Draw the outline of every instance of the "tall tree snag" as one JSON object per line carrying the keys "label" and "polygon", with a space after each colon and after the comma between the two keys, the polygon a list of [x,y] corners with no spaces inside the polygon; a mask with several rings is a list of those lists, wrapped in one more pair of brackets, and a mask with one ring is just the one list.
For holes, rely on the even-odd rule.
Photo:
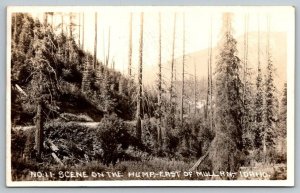
{"label": "tall tree snag", "polygon": [[265,159],[265,163],[271,161],[267,155],[269,151],[273,151],[274,149],[275,143],[275,139],[277,135],[276,130],[276,126],[278,119],[278,110],[277,108],[278,104],[278,100],[276,95],[277,91],[274,80],[274,66],[270,50],[271,49],[270,42],[270,18],[268,15],[267,17],[267,67],[266,72],[265,89],[265,111],[264,115],[265,121],[264,126],[265,124],[263,135],[263,151]]}
{"label": "tall tree snag", "polygon": [[93,68],[96,69],[97,61],[97,30],[98,32],[97,27],[97,11],[95,14],[95,29],[94,44],[94,51],[93,64]]}
{"label": "tall tree snag", "polygon": [[161,55],[161,46],[162,42],[161,31],[161,13],[159,13],[159,39],[158,44],[159,42],[158,65],[158,115],[159,120],[158,143],[160,146],[161,148],[162,146],[162,141],[163,143],[162,136],[161,124],[162,116],[162,72]]}
{"label": "tall tree snag", "polygon": [[183,13],[183,48],[182,52],[183,50],[182,63],[182,81],[181,98],[181,102],[180,113],[180,117],[181,125],[183,125],[184,103],[184,84],[185,84],[184,80],[185,76],[184,77],[185,65],[185,13]]}
{"label": "tall tree snag", "polygon": [[84,50],[84,43],[85,39],[84,39],[85,25],[85,15],[86,14],[82,13],[82,18],[83,16],[82,21],[82,38],[81,49]]}
{"label": "tall tree snag", "polygon": [[136,135],[137,139],[141,140],[141,120],[142,114],[141,116],[142,106],[142,85],[143,59],[143,27],[144,17],[144,13],[142,12],[140,16],[140,34],[139,53],[139,58],[138,77],[138,91],[137,108],[137,112],[136,117],[137,121],[136,126]]}
{"label": "tall tree snag", "polygon": [[176,13],[174,13],[174,17],[173,32],[172,54],[171,67],[171,74],[170,91],[170,97],[169,101],[170,105],[170,113],[171,121],[170,119],[171,124],[171,128],[174,128],[175,126],[175,121],[176,105],[175,96],[174,92],[175,92],[174,86],[174,82],[176,82],[176,78],[175,63],[175,45],[176,27]]}
{"label": "tall tree snag", "polygon": [[132,66],[131,68],[132,62],[132,20],[133,15],[134,14],[130,13],[129,26],[129,46],[128,61],[128,74],[130,78],[132,74],[131,72],[132,68]]}

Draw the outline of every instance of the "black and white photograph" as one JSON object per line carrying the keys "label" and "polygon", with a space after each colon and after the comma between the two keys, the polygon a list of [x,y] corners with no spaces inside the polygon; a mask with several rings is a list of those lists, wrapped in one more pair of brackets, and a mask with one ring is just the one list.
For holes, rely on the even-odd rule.
{"label": "black and white photograph", "polygon": [[294,186],[294,96],[295,40],[295,9],[290,6],[229,6],[225,7],[211,6],[70,6],[9,6],[7,10],[7,37],[6,160],[6,174],[7,186],[193,186]]}

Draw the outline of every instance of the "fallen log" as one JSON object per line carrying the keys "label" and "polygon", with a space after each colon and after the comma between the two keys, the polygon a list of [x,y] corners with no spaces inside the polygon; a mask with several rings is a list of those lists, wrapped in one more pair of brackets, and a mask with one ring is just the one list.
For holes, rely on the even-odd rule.
{"label": "fallen log", "polygon": [[61,165],[62,167],[64,164],[62,162],[54,152],[51,154],[55,161]]}
{"label": "fallen log", "polygon": [[35,126],[12,126],[12,130],[18,131],[22,130],[23,131],[35,129]]}
{"label": "fallen log", "polygon": [[203,156],[199,158],[199,160],[195,163],[193,167],[189,169],[189,171],[193,171],[196,170],[196,169],[208,155],[209,153],[209,151],[207,151]]}
{"label": "fallen log", "polygon": [[27,96],[26,92],[17,84],[15,84],[16,87],[19,92],[25,96]]}
{"label": "fallen log", "polygon": [[50,140],[48,139],[47,141],[48,145],[53,152],[57,152],[59,150],[57,146]]}

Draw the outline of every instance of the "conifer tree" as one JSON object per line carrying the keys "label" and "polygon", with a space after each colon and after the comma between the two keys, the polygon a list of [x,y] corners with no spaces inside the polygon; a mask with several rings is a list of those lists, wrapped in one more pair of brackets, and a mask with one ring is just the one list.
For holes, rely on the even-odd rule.
{"label": "conifer tree", "polygon": [[263,150],[265,158],[264,162],[269,162],[271,158],[267,157],[267,153],[274,150],[275,146],[275,139],[277,135],[276,130],[276,125],[278,121],[278,116],[277,111],[278,101],[276,95],[276,89],[274,81],[275,75],[274,70],[274,65],[272,59],[270,48],[270,21],[268,16],[267,21],[268,21],[267,25],[268,29],[267,36],[267,67],[266,71],[265,88],[265,119],[263,135]]}
{"label": "conifer tree", "polygon": [[215,137],[212,143],[210,154],[209,156],[212,162],[213,171],[237,171],[239,164],[239,151],[242,150],[242,127],[241,123],[242,107],[241,92],[242,84],[239,76],[240,60],[237,55],[237,41],[233,38],[232,19],[232,13],[225,13],[223,16],[222,38],[219,45],[220,47],[219,53],[217,59],[215,75],[215,87],[216,91],[215,98]]}
{"label": "conifer tree", "polygon": [[[34,30],[33,48],[35,51],[34,56],[30,58],[28,64],[32,66],[33,72],[33,77],[31,82],[32,90],[29,96],[30,100],[34,101],[36,105],[36,116],[35,121],[36,125],[35,138],[35,145],[36,155],[38,159],[40,159],[43,151],[44,136],[44,132],[45,112],[52,109],[55,109],[55,97],[57,92],[58,86],[57,78],[56,73],[54,69],[49,61],[50,49],[48,48],[53,46],[48,40],[50,31],[47,30],[46,21],[43,25],[37,22]],[[45,107],[47,103],[47,111]]]}
{"label": "conifer tree", "polygon": [[287,83],[284,83],[284,86],[281,100],[280,109],[279,119],[280,123],[278,128],[279,138],[279,145],[281,153],[285,154],[287,150],[286,149],[287,125]]}
{"label": "conifer tree", "polygon": [[256,89],[255,108],[255,125],[253,133],[253,145],[255,149],[260,149],[262,146],[262,140],[263,126],[263,122],[264,102],[264,96],[263,81],[261,65],[260,56],[261,49],[260,44],[260,30],[259,17],[258,19],[258,41],[257,46],[258,44],[257,51],[258,56],[257,67],[257,72],[258,70],[256,81]]}
{"label": "conifer tree", "polygon": [[[89,60],[89,56],[86,56],[86,59],[84,64],[84,68],[81,87],[81,92],[84,93],[90,88],[90,83],[91,73],[91,69],[92,71],[91,66]],[[99,82],[98,83],[99,85]]]}
{"label": "conifer tree", "polygon": [[254,125],[255,114],[254,111],[254,105],[253,84],[251,80],[252,73],[251,72],[252,69],[249,67],[248,52],[248,46],[249,48],[248,42],[249,40],[248,35],[249,21],[249,17],[248,13],[245,17],[245,22],[244,43],[244,57],[243,64],[244,62],[243,69],[243,94],[242,96],[244,109],[243,110],[242,122],[243,128],[243,147],[246,149],[250,149],[253,144],[252,143],[252,132]]}
{"label": "conifer tree", "polygon": [[21,32],[19,36],[18,49],[21,53],[28,53],[26,52],[31,49],[30,48],[31,41],[34,35],[33,34],[33,30],[32,30],[34,26],[32,25],[33,23],[33,21],[31,21],[31,17],[30,19],[26,14],[24,18],[23,16],[22,23],[23,23],[22,26]]}

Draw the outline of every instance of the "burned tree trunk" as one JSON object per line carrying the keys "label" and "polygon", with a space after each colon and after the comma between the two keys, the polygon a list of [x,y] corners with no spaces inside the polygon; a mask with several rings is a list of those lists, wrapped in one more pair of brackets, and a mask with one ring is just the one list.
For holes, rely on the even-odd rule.
{"label": "burned tree trunk", "polygon": [[43,101],[41,97],[38,100],[37,106],[36,119],[36,123],[35,140],[35,146],[37,159],[40,159],[43,149],[44,136],[43,133],[44,118],[43,115]]}
{"label": "burned tree trunk", "polygon": [[136,135],[137,139],[141,140],[141,123],[142,99],[142,78],[143,60],[143,26],[144,14],[142,11],[140,18],[140,36],[139,55],[139,60],[138,79],[138,91],[137,108],[137,112],[136,119],[137,117],[136,130]]}
{"label": "burned tree trunk", "polygon": [[183,125],[183,117],[184,111],[183,113],[184,107],[183,108],[184,103],[184,83],[185,85],[184,78],[185,78],[184,74],[185,68],[184,69],[185,65],[185,16],[183,13],[183,50],[182,67],[182,83],[181,96],[181,100],[180,115],[181,125]]}
{"label": "burned tree trunk", "polygon": [[108,43],[107,47],[108,45],[107,50],[106,62],[106,66],[108,66],[109,62],[110,52],[110,28],[109,26],[108,37]]}
{"label": "burned tree trunk", "polygon": [[85,17],[83,12],[82,17],[83,17],[82,20],[82,38],[81,49],[84,50],[84,40],[85,42],[84,38],[85,24]]}
{"label": "burned tree trunk", "polygon": [[171,75],[170,92],[170,101],[169,99],[170,107],[171,124],[171,128],[174,128],[175,126],[175,113],[176,109],[175,105],[176,105],[174,101],[174,82],[176,82],[176,78],[174,77],[174,73],[176,77],[176,72],[173,71],[175,71],[174,67],[175,63],[175,45],[176,27],[176,12],[174,15],[173,33],[173,39],[172,52],[171,69]]}
{"label": "burned tree trunk", "polygon": [[176,12],[174,15],[173,33],[173,40],[172,53],[171,68],[171,77],[170,92],[170,103],[172,103],[173,95],[174,95],[173,93],[174,81],[173,83],[174,79],[174,69],[175,53],[175,44],[176,28]]}
{"label": "burned tree trunk", "polygon": [[158,56],[159,54],[158,61],[158,70],[159,68],[158,75],[158,107],[159,125],[159,130],[158,135],[159,133],[158,139],[158,143],[161,148],[163,145],[162,134],[161,125],[162,127],[161,121],[162,123],[162,72],[161,55],[161,45],[162,41],[161,36],[161,13],[159,13],[159,51]]}
{"label": "burned tree trunk", "polygon": [[95,14],[95,30],[94,45],[94,57],[93,64],[93,68],[96,69],[97,61],[97,11]]}
{"label": "burned tree trunk", "polygon": [[196,92],[197,84],[197,79],[196,74],[197,76],[196,71],[196,63],[194,60],[194,113],[196,116],[197,110],[197,90]]}
{"label": "burned tree trunk", "polygon": [[64,16],[62,12],[61,17],[61,34],[63,37],[64,31]]}
{"label": "burned tree trunk", "polygon": [[132,55],[132,18],[133,14],[131,13],[130,14],[129,30],[129,46],[128,61],[129,59],[128,64],[128,74],[130,78],[131,76],[131,71]]}
{"label": "burned tree trunk", "polygon": [[78,45],[80,49],[81,46],[81,13],[79,13],[78,16],[79,23],[78,26]]}
{"label": "burned tree trunk", "polygon": [[210,49],[209,62],[209,66],[210,70],[209,71],[210,75],[209,73],[210,79],[209,77],[210,83],[210,112],[209,110],[210,114],[210,130],[213,131],[213,116],[212,99],[213,92],[212,85],[213,85],[212,78],[212,21],[211,19],[210,35]]}

